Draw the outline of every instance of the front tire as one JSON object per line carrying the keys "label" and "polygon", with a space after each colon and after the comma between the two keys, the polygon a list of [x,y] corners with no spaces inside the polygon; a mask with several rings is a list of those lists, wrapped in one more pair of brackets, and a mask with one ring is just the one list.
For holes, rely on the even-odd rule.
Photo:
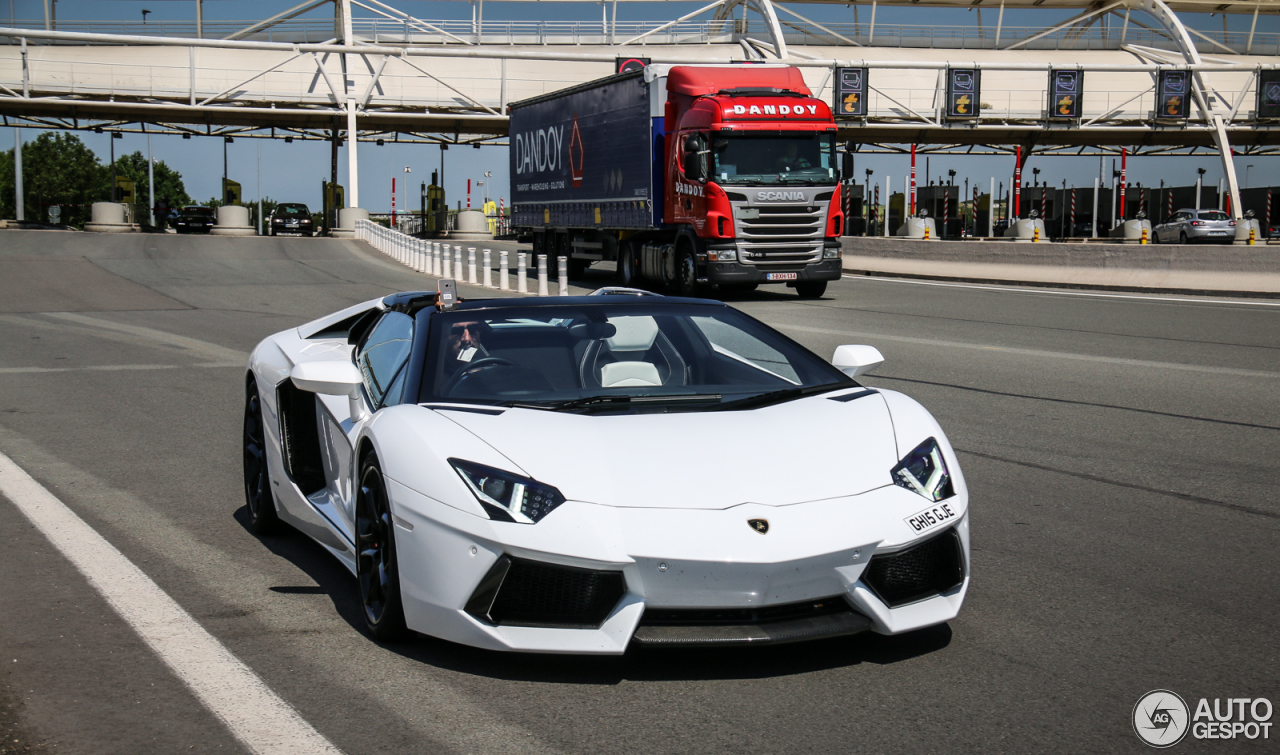
{"label": "front tire", "polygon": [[257,535],[270,534],[279,528],[279,519],[275,507],[265,452],[265,437],[260,396],[254,379],[247,380],[243,433],[243,464],[246,504],[249,516],[250,529]]}
{"label": "front tire", "polygon": [[633,287],[637,281],[636,270],[635,249],[629,241],[624,241],[619,244],[617,256],[617,264],[616,281],[617,285],[625,287]]}
{"label": "front tire", "polygon": [[356,506],[356,552],[357,578],[366,627],[372,637],[380,641],[396,640],[405,636],[406,630],[399,580],[394,527],[384,480],[376,454],[370,450],[361,461],[360,485]]}
{"label": "front tire", "polygon": [[802,281],[796,283],[795,289],[800,298],[805,299],[819,299],[824,295],[827,287],[827,281]]}
{"label": "front tire", "polygon": [[699,296],[696,261],[691,250],[686,246],[678,251],[676,257],[674,281],[672,287],[672,292],[677,296],[694,298]]}

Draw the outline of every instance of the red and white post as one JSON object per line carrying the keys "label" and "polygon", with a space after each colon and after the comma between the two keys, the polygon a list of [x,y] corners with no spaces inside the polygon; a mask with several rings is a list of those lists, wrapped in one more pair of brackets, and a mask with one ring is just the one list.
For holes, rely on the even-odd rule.
{"label": "red and white post", "polygon": [[1016,149],[1016,164],[1015,168],[1013,193],[1014,197],[1014,217],[1008,220],[1011,224],[1014,219],[1020,219],[1020,206],[1022,175],[1022,150],[1019,145]]}
{"label": "red and white post", "polygon": [[394,176],[391,181],[391,224],[394,229],[396,222],[396,205],[395,201],[396,197],[396,179]]}
{"label": "red and white post", "polygon": [[1126,212],[1126,206],[1127,164],[1127,148],[1122,147],[1121,173],[1120,178],[1119,203],[1119,211],[1121,223],[1127,219]]}
{"label": "red and white post", "polygon": [[911,163],[910,176],[909,199],[910,208],[909,215],[914,218],[916,212],[916,144],[911,144]]}

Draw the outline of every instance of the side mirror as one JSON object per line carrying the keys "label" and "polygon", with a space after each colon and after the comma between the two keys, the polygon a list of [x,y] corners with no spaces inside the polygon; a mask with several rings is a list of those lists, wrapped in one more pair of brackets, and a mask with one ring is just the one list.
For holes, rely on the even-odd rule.
{"label": "side mirror", "polygon": [[362,380],[359,370],[353,363],[346,361],[321,361],[300,363],[294,366],[290,373],[290,379],[298,389],[313,393],[340,396],[358,396]]}
{"label": "side mirror", "polygon": [[694,135],[689,135],[684,142],[684,152],[693,152],[695,153],[699,151],[701,147],[698,136]]}
{"label": "side mirror", "polygon": [[853,178],[854,170],[854,157],[853,153],[846,151],[841,154],[841,177],[845,180],[849,180]]}
{"label": "side mirror", "polygon": [[884,361],[884,357],[875,347],[867,345],[842,345],[836,348],[831,364],[852,378],[867,374],[879,367]]}

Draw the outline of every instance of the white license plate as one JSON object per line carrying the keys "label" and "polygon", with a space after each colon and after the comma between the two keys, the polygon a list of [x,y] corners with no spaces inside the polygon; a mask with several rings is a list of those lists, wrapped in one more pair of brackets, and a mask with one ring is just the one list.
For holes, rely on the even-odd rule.
{"label": "white license plate", "polygon": [[924,532],[936,528],[954,519],[958,516],[951,503],[941,502],[930,508],[923,510],[904,520],[915,532]]}
{"label": "white license plate", "polygon": [[1210,235],[1227,235],[1227,231],[1210,231]]}
{"label": "white license plate", "polygon": [[767,281],[775,281],[796,280],[799,274],[792,272],[789,273],[768,273],[766,277]]}

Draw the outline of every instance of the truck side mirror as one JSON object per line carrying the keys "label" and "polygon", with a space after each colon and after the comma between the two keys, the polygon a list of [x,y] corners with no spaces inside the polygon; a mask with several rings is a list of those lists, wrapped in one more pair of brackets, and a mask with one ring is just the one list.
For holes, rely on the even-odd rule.
{"label": "truck side mirror", "polygon": [[701,145],[698,136],[694,135],[689,135],[684,142],[684,151],[687,153],[699,151]]}
{"label": "truck side mirror", "polygon": [[853,153],[847,151],[842,153],[841,166],[841,177],[846,180],[852,179],[854,175],[854,158]]}

